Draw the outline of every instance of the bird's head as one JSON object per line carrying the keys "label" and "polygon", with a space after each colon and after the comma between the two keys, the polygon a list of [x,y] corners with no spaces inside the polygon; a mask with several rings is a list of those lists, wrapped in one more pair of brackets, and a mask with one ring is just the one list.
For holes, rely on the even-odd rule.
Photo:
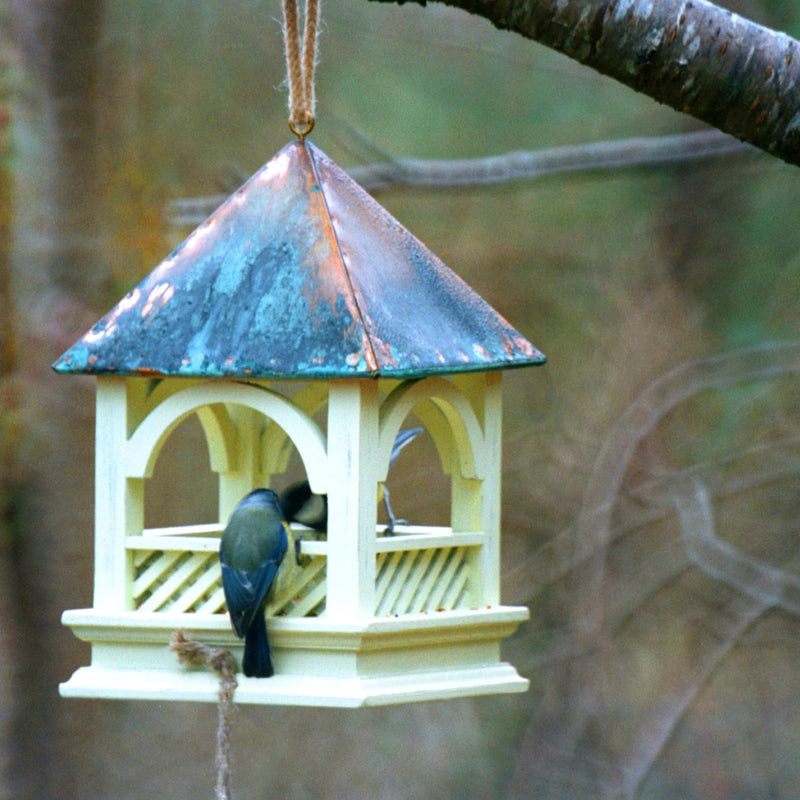
{"label": "bird's head", "polygon": [[262,488],[257,488],[244,497],[236,506],[236,511],[248,508],[266,508],[276,512],[283,518],[283,513],[279,499],[276,493],[270,489]]}

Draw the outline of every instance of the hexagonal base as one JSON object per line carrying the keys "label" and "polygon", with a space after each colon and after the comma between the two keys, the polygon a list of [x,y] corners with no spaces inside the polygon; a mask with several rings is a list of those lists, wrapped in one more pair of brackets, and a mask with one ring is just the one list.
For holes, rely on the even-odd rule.
{"label": "hexagonal base", "polygon": [[[341,622],[322,617],[297,619],[271,618],[268,623],[277,675],[268,679],[240,678],[235,697],[236,703],[352,707],[525,691],[529,684],[510,665],[499,660],[499,639],[510,634],[529,615],[526,608],[501,607],[490,609],[455,611]],[[92,666],[79,669],[59,690],[63,697],[194,701],[217,702],[219,685],[214,674],[180,665],[166,646],[173,631],[181,627],[189,638],[228,648],[240,659],[241,643],[232,635],[226,616],[175,615],[129,612],[111,616],[89,609],[65,612],[63,619],[81,639],[92,642]]]}

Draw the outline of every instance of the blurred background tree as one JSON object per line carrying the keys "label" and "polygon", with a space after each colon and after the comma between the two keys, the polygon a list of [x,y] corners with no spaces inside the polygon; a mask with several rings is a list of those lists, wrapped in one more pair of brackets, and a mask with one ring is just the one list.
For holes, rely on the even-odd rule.
{"label": "blurred background tree", "polygon": [[[506,375],[503,531],[504,601],[529,605],[531,618],[505,652],[533,684],[526,695],[350,711],[241,707],[234,721],[235,795],[323,798],[790,798],[796,793],[800,736],[798,621],[798,353],[800,237],[796,169],[767,156],[728,156],[701,162],[573,175],[469,189],[383,188],[379,200],[550,357],[548,366]],[[288,141],[278,4],[272,0],[92,0],[8,1],[0,6],[0,503],[0,798],[197,797],[212,791],[215,710],[201,705],[59,700],[56,686],[89,656],[59,619],[62,610],[91,604],[93,476],[93,381],[53,376],[49,364],[189,232],[166,214],[170,201],[228,191]],[[315,143],[345,167],[403,158],[454,159],[697,130],[696,123],[561,56],[455,9],[342,1],[324,6]],[[179,428],[159,461],[148,512],[161,520],[214,514],[212,493],[196,477],[196,430]],[[448,486],[422,439],[392,478],[392,498],[403,517],[438,521]],[[797,35],[799,12],[782,0],[742,0],[732,10]]]}

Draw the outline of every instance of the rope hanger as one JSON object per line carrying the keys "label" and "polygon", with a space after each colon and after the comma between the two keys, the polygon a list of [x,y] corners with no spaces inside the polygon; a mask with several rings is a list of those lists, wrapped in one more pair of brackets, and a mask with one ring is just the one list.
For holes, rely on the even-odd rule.
{"label": "rope hanger", "polygon": [[316,47],[319,17],[319,0],[306,0],[305,7],[303,35],[301,44],[298,8],[298,0],[283,0],[284,26],[284,37],[289,93],[289,129],[302,141],[311,132],[314,126],[315,95],[314,82],[314,75],[316,63]]}

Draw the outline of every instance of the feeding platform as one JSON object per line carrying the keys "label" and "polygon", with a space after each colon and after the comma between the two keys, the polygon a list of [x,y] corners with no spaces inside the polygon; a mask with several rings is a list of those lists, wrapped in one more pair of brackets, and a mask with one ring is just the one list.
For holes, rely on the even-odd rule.
{"label": "feeding platform", "polygon": [[[276,675],[267,679],[239,677],[236,702],[353,706],[526,690],[528,682],[501,659],[500,644],[528,615],[527,608],[502,606],[500,599],[501,370],[543,363],[538,351],[318,149],[306,140],[286,146],[54,364],[56,371],[97,376],[95,574],[93,608],[64,612],[63,622],[92,646],[91,665],[78,670],[60,689],[63,696],[217,701],[218,683],[213,675],[179,665],[166,645],[176,628],[208,644],[227,647],[240,659],[242,650],[225,610],[218,555],[219,537],[236,503],[254,487],[269,486],[297,451],[313,492],[328,495],[327,537],[303,542],[304,563],[266,611]],[[211,470],[218,475],[218,523],[152,529],[144,526],[145,489],[162,448],[178,424],[196,414],[206,439]],[[395,438],[411,413],[431,438],[451,485],[451,518],[448,527],[403,526],[385,537],[377,523],[377,500]]]}

